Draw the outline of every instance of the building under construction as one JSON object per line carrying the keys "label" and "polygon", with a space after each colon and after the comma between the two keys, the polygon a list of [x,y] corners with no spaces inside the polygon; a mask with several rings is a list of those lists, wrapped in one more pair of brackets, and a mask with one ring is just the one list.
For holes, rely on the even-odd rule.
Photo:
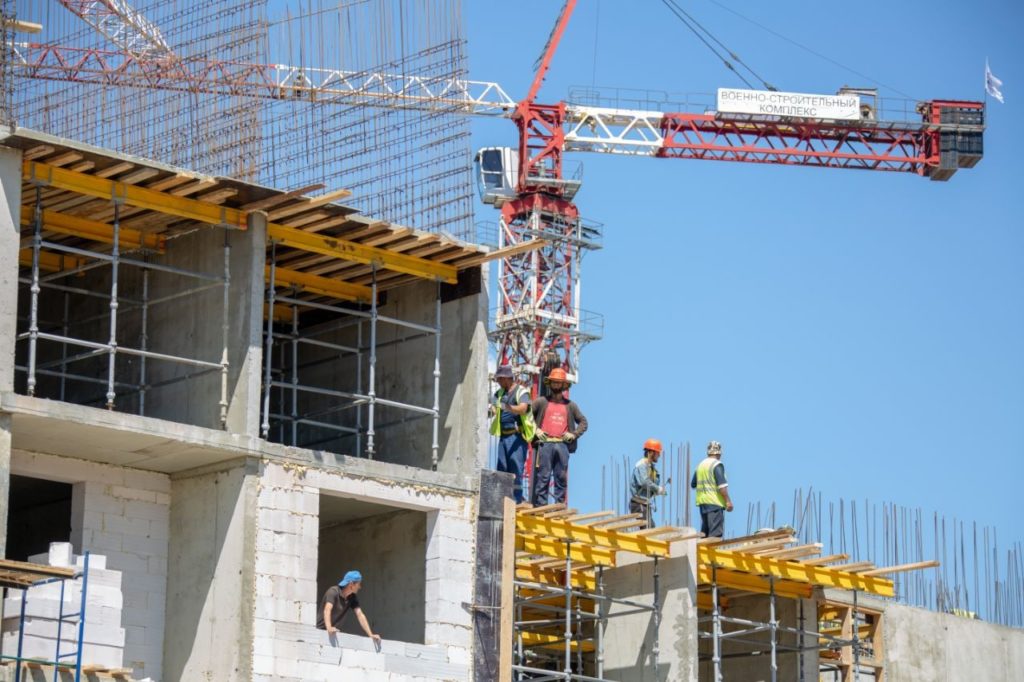
{"label": "building under construction", "polygon": [[[0,470],[3,606],[0,679],[438,681],[446,680],[805,681],[1016,680],[1024,666],[1021,594],[1010,595],[1004,626],[951,609],[928,610],[900,603],[898,576],[935,567],[933,559],[879,564],[823,549],[789,527],[725,539],[703,538],[679,518],[650,529],[635,514],[513,504],[511,476],[487,471],[490,328],[489,269],[495,263],[512,288],[516,258],[561,259],[558,312],[545,311],[524,336],[543,340],[531,348],[497,344],[505,359],[536,375],[542,358],[570,361],[587,340],[573,281],[597,230],[573,212],[571,180],[537,170],[520,173],[527,190],[504,205],[527,206],[533,182],[560,200],[507,213],[495,244],[482,247],[475,228],[467,114],[505,115],[517,105],[493,84],[467,81],[458,0],[310,2],[271,18],[268,1],[162,2],[30,0],[4,3],[3,128],[0,144]],[[860,139],[921,155],[877,162],[943,180],[980,160],[981,105],[933,101],[928,125],[889,124]],[[351,618],[337,638],[316,627],[319,598],[350,567],[366,576],[360,604],[384,640],[379,650]],[[507,330],[523,324],[524,310],[502,309]],[[699,125],[744,126],[703,114]],[[613,144],[568,136],[567,145]],[[959,148],[919,145],[927,137]],[[827,152],[805,157],[829,166]],[[593,108],[590,121],[613,122]]]}

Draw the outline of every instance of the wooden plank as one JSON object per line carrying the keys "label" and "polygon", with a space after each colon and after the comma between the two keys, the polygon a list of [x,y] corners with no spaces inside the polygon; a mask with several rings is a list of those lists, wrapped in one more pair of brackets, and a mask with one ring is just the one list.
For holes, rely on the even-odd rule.
{"label": "wooden plank", "polygon": [[346,189],[337,189],[318,196],[300,200],[298,203],[279,209],[269,213],[268,220],[276,222],[285,217],[304,212],[310,209],[319,207],[351,196],[351,191]]}
{"label": "wooden plank", "polygon": [[519,509],[518,514],[526,514],[533,515],[549,511],[565,509],[566,505],[562,503],[556,503],[552,504],[544,505],[536,507],[532,507],[525,509]]}
{"label": "wooden plank", "polygon": [[589,521],[579,525],[603,528],[608,529],[610,525],[628,521],[636,520],[641,518],[641,514],[634,513],[617,516],[607,519],[600,519],[593,521]]}
{"label": "wooden plank", "polygon": [[822,565],[831,563],[835,561],[842,561],[849,558],[847,554],[841,553],[834,554],[803,561],[806,565]]}
{"label": "wooden plank", "polygon": [[884,575],[888,574],[918,570],[929,568],[938,567],[941,563],[937,560],[924,561],[873,569],[860,573],[860,575],[867,576]]}
{"label": "wooden plank", "polygon": [[310,192],[322,189],[326,186],[321,183],[317,183],[284,192],[278,193],[263,199],[251,202],[240,207],[244,210],[251,211],[264,211],[268,208],[278,205],[296,197],[302,196]]}
{"label": "wooden plank", "polygon": [[515,567],[514,557],[515,553],[516,512],[514,500],[505,497],[504,502],[504,517],[502,541],[503,561],[501,585],[501,616],[499,626],[499,679],[512,680],[512,671],[514,631],[514,589]]}
{"label": "wooden plank", "polygon": [[[743,543],[749,543],[774,540],[784,537],[793,537],[793,532],[787,529],[783,529],[764,533],[756,533],[751,535],[735,537],[736,538],[723,539],[721,543],[722,548],[733,545]],[[731,551],[738,548],[730,547]]]}
{"label": "wooden plank", "polygon": [[610,517],[616,513],[612,510],[606,510],[604,511],[594,512],[583,514],[577,514],[565,520],[572,523],[578,523],[583,521],[605,517]]}

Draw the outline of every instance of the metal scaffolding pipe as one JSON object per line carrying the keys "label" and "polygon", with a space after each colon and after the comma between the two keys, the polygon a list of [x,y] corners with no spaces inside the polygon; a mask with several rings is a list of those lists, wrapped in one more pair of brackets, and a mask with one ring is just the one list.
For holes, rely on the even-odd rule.
{"label": "metal scaffolding pipe", "polygon": [[441,284],[439,280],[436,285],[435,324],[435,350],[433,374],[433,405],[431,454],[432,470],[437,471],[439,458],[439,435],[440,389],[441,367],[440,369],[442,308]]}
{"label": "metal scaffolding pipe", "polygon": [[270,427],[270,409],[271,377],[273,342],[273,326],[275,295],[276,256],[276,242],[272,242],[271,249],[270,268],[267,293],[267,321],[264,358],[264,382],[263,405],[263,419],[261,425],[261,432],[264,439],[268,438]]}
{"label": "metal scaffolding pipe", "polygon": [[298,441],[298,394],[299,390],[298,377],[298,309],[296,305],[292,305],[291,309],[292,313],[291,364],[291,440],[292,447],[296,445]]}
{"label": "metal scaffolding pipe", "polygon": [[[229,316],[230,308],[230,257],[231,251],[228,227],[223,228],[224,243],[223,252],[223,285],[222,308],[222,343],[221,366],[221,392],[219,404],[221,428],[226,430],[227,426],[229,401],[228,396],[230,324]],[[272,318],[272,307],[270,313]]]}
{"label": "metal scaffolding pipe", "polygon": [[29,352],[28,362],[27,393],[30,397],[35,395],[36,379],[36,362],[38,335],[38,300],[40,291],[39,276],[39,268],[40,252],[42,240],[41,235],[42,226],[41,185],[36,184],[35,201],[33,212],[32,282],[30,292]]}
{"label": "metal scaffolding pipe", "polygon": [[369,400],[368,409],[367,448],[367,457],[372,460],[375,450],[375,423],[376,383],[376,351],[378,308],[377,264],[373,262],[372,269],[371,295],[370,336],[370,353],[368,367],[368,396]]}
{"label": "metal scaffolding pipe", "polygon": [[571,540],[565,540],[566,550],[565,582],[566,604],[564,619],[565,625],[565,665],[564,669],[565,679],[567,682],[572,679],[571,658],[571,639],[572,633],[571,629],[572,619],[572,584],[571,580],[572,576]]}
{"label": "metal scaffolding pipe", "polygon": [[659,636],[661,617],[659,559],[656,555],[653,559],[653,612],[654,628],[652,648],[652,658],[654,679],[658,679],[659,661],[660,650],[659,645]]}
{"label": "metal scaffolding pipe", "polygon": [[771,656],[770,665],[770,672],[771,682],[777,682],[778,667],[777,662],[777,632],[776,609],[776,595],[774,587],[774,576],[769,575],[769,620],[770,642],[770,652]]}
{"label": "metal scaffolding pipe", "polygon": [[108,387],[106,397],[106,406],[108,410],[113,410],[115,402],[116,393],[114,385],[114,378],[116,366],[117,342],[117,318],[118,294],[120,216],[121,199],[114,197],[113,202],[112,245],[111,254],[111,282],[110,307],[110,332],[108,366]]}
{"label": "metal scaffolding pipe", "polygon": [[[149,301],[149,282],[150,270],[147,268],[142,270],[142,295],[141,318],[141,333],[140,342],[141,350],[148,351],[148,323]],[[147,359],[144,355],[140,360],[139,373],[139,384],[140,388],[138,410],[140,415],[145,415],[145,407],[147,371]]]}

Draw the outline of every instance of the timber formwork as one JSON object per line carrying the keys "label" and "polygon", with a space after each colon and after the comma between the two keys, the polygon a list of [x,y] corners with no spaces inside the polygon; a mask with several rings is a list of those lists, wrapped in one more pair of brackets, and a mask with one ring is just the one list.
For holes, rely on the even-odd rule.
{"label": "timber formwork", "polygon": [[[701,661],[710,681],[721,682],[728,678],[728,662],[739,658],[763,659],[768,680],[780,679],[780,657],[796,654],[795,675],[801,682],[819,679],[840,682],[885,679],[882,651],[882,611],[858,605],[858,596],[895,597],[894,583],[886,575],[936,566],[935,560],[881,568],[869,562],[846,563],[846,554],[820,556],[821,544],[799,545],[790,528],[730,539],[706,538],[686,527],[645,528],[638,514],[617,515],[611,511],[581,513],[560,503],[536,508],[524,503],[517,508],[514,608],[513,680],[604,680],[604,644],[614,626],[609,617],[609,606],[618,604],[617,615],[649,611],[655,636],[650,663],[657,680],[659,646],[656,638],[660,621],[658,560],[675,555],[672,544],[696,540],[698,639],[693,655]],[[650,599],[622,600],[607,595],[603,577],[623,552],[642,555],[654,564]],[[733,616],[733,611],[750,599],[767,601],[767,618]],[[823,595],[826,588],[841,589],[851,597],[849,603],[830,600]],[[779,614],[780,600],[788,600],[791,622]],[[816,653],[817,666],[805,663],[805,653]]]}
{"label": "timber formwork", "polygon": [[[649,612],[655,635],[649,665],[655,674],[659,667],[658,630],[661,615],[658,561],[671,555],[671,543],[697,537],[691,530],[672,527],[645,529],[639,514],[617,515],[613,512],[580,513],[561,504],[533,507],[524,503],[517,508],[514,609],[513,680],[558,680],[591,682],[605,680],[605,641],[616,617]],[[653,563],[653,580],[649,599],[626,599],[610,596],[605,589],[605,570],[616,566],[619,552],[638,553]]]}

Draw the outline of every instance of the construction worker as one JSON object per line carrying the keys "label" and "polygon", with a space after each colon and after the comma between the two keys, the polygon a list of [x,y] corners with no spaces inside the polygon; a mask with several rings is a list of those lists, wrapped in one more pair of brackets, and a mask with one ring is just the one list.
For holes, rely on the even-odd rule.
{"label": "construction worker", "polygon": [[559,503],[565,503],[566,497],[569,457],[577,448],[577,440],[587,430],[588,422],[575,402],[567,399],[564,394],[570,384],[563,368],[553,368],[544,380],[549,392],[549,398],[540,397],[533,401],[532,408],[537,427],[532,503],[535,507],[548,504],[548,487],[553,476],[554,499]]}
{"label": "construction worker", "polygon": [[666,495],[666,488],[660,484],[660,475],[656,468],[656,464],[660,458],[663,449],[660,440],[650,438],[643,443],[643,456],[635,465],[631,475],[630,486],[629,513],[640,514],[646,528],[653,528],[653,514],[656,510],[654,500],[655,496]]}
{"label": "construction worker", "polygon": [[497,369],[494,376],[500,388],[495,394],[491,411],[492,415],[490,433],[498,438],[497,470],[514,474],[514,497],[517,504],[523,501],[523,477],[529,443],[534,439],[536,429],[533,416],[529,390],[515,382],[511,366],[503,365]]}
{"label": "construction worker", "polygon": [[721,461],[722,447],[718,441],[710,441],[707,447],[707,456],[697,467],[691,480],[691,488],[696,489],[696,503],[700,509],[701,517],[701,531],[705,537],[724,537],[724,511],[733,511],[733,504],[729,495],[724,466]]}
{"label": "construction worker", "polygon": [[322,598],[318,615],[317,628],[326,630],[331,640],[335,637],[342,622],[349,612],[354,612],[361,627],[368,637],[374,641],[375,646],[380,647],[381,637],[373,632],[356,596],[361,588],[362,580],[361,573],[355,569],[346,573],[338,585],[329,587]]}

